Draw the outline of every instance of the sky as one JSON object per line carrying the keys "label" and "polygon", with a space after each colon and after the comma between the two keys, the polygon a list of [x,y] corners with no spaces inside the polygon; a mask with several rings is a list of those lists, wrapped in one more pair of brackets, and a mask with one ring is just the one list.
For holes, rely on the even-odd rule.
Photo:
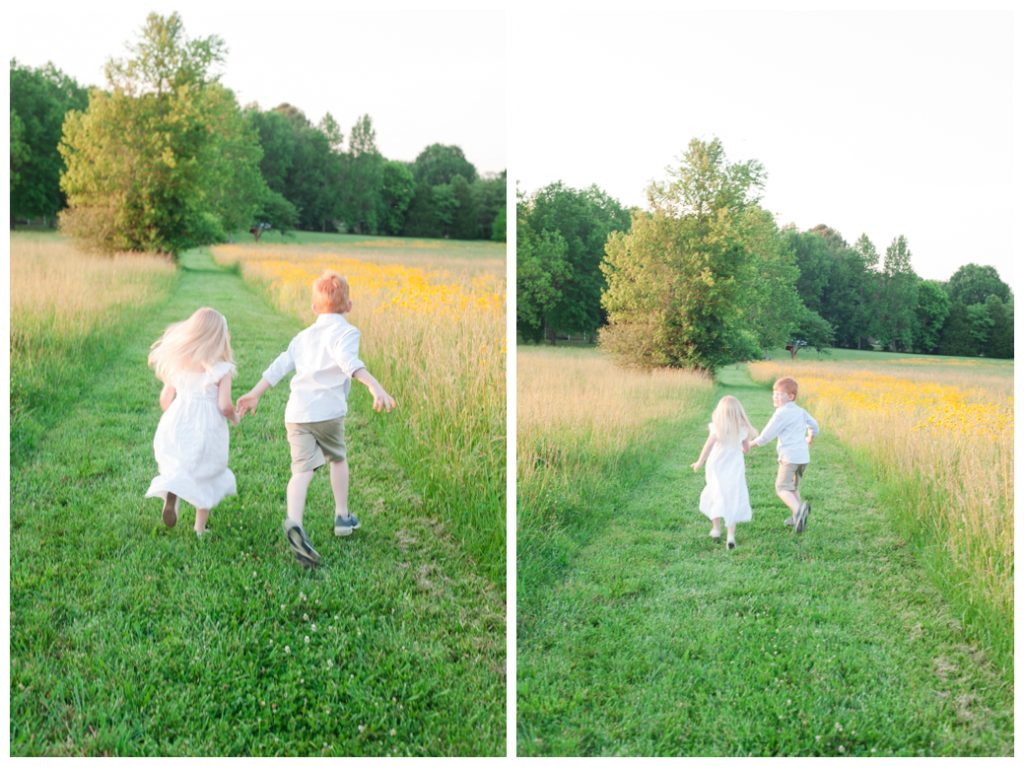
{"label": "sky", "polygon": [[646,207],[646,188],[678,163],[691,139],[721,139],[729,161],[758,160],[768,173],[761,201],[781,226],[792,223],[803,231],[824,222],[852,243],[864,232],[881,255],[897,235],[907,236],[914,270],[923,278],[946,280],[964,263],[991,265],[1013,287],[1014,218],[1021,199],[1014,184],[1013,63],[1014,21],[1009,11],[903,10],[817,11],[792,5],[761,12],[735,4],[728,11],[605,8],[597,11],[575,8],[510,14],[514,68],[510,94],[511,174],[527,195],[558,179],[577,189],[595,184],[627,206]]}
{"label": "sky", "polygon": [[288,0],[284,2],[221,0],[148,0],[133,2],[48,0],[39,3],[7,3],[3,15],[5,54],[28,66],[41,66],[49,61],[83,85],[106,86],[103,67],[110,58],[128,58],[127,44],[138,42],[148,13],[180,13],[187,36],[192,39],[217,35],[225,41],[229,53],[220,69],[223,84],[231,88],[242,106],[255,101],[264,111],[285,102],[298,106],[314,124],[330,111],[346,135],[362,114],[372,116],[379,150],[389,159],[411,161],[429,144],[458,144],[480,173],[497,173],[506,168],[506,16],[497,3],[449,4],[447,11],[421,3]]}

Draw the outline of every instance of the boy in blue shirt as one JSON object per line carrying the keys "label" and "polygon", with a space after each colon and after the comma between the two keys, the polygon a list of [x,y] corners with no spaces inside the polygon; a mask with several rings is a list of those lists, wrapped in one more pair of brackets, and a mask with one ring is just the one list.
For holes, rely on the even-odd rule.
{"label": "boy in blue shirt", "polygon": [[776,410],[757,438],[750,442],[751,447],[760,447],[778,437],[777,453],[779,465],[775,486],[777,496],[784,502],[791,512],[791,516],[783,524],[793,527],[798,534],[804,531],[810,511],[810,504],[801,500],[798,489],[799,483],[810,460],[809,448],[819,431],[819,424],[807,411],[795,404],[798,388],[797,382],[791,378],[785,377],[777,380],[773,386],[772,397]]}

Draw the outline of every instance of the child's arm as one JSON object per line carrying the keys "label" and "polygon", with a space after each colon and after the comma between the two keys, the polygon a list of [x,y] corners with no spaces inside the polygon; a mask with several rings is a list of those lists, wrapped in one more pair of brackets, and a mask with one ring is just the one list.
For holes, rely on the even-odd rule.
{"label": "child's arm", "polygon": [[366,385],[370,391],[374,399],[373,408],[377,413],[384,409],[388,413],[397,406],[395,401],[384,389],[381,385],[369,372],[364,366],[353,373],[352,378]]}
{"label": "child's arm", "polygon": [[748,438],[744,438],[741,444],[741,447],[744,454],[748,454],[750,450],[751,446],[751,442]]}
{"label": "child's arm", "polygon": [[237,425],[240,419],[232,404],[231,393],[231,374],[225,374],[218,383],[218,406],[221,412],[230,423]]}
{"label": "child's arm", "polygon": [[260,399],[264,392],[275,385],[286,375],[295,369],[295,362],[291,352],[291,344],[288,349],[277,357],[264,372],[259,382],[248,392],[240,397],[236,403],[235,409],[240,418],[249,412],[255,413]]}
{"label": "child's arm", "polygon": [[167,383],[164,386],[161,392],[159,400],[162,411],[166,411],[172,403],[176,395],[176,390],[171,384]]}
{"label": "child's arm", "polygon": [[709,434],[701,453],[697,461],[690,465],[694,472],[698,471],[704,464],[716,440],[714,434]]}
{"label": "child's arm", "polygon": [[245,415],[249,412],[255,413],[261,396],[272,386],[265,378],[261,378],[261,380],[246,394],[239,397],[235,407],[235,412],[239,418]]}
{"label": "child's arm", "polygon": [[808,446],[812,445],[815,436],[819,433],[820,429],[819,425],[815,419],[809,414],[805,413],[806,417],[806,441]]}

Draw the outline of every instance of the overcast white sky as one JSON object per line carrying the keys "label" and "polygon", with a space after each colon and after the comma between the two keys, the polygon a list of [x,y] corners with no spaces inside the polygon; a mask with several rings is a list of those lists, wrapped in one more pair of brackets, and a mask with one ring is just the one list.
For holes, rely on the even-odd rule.
{"label": "overcast white sky", "polygon": [[768,174],[762,202],[780,224],[795,223],[801,230],[828,223],[851,243],[866,232],[881,254],[898,233],[908,237],[914,269],[921,277],[946,280],[965,262],[993,265],[1011,286],[1016,191],[1013,184],[1013,18],[1008,10],[980,11],[789,11],[773,10],[696,11],[692,10],[531,11],[511,14],[514,70],[510,107],[511,173],[528,194],[557,179],[577,188],[595,184],[626,205],[646,206],[645,189],[680,158],[691,138],[721,138],[730,161],[760,160]]}
{"label": "overcast white sky", "polygon": [[452,10],[439,10],[423,3],[292,0],[205,0],[144,0],[140,2],[46,0],[9,4],[2,12],[6,54],[25,65],[40,66],[49,61],[84,85],[106,86],[102,68],[109,58],[125,58],[127,43],[136,43],[149,11],[166,15],[178,10],[189,38],[220,36],[229,48],[221,81],[234,90],[241,104],[256,102],[265,110],[287,101],[300,108],[315,124],[329,111],[347,134],[360,115],[371,114],[379,148],[387,158],[411,161],[430,143],[457,144],[480,172],[499,172],[506,168],[506,15],[499,3],[447,4]]}

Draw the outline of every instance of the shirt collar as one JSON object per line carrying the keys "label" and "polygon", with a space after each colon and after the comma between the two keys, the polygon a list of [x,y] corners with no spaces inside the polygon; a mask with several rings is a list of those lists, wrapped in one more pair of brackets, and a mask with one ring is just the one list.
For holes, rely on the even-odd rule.
{"label": "shirt collar", "polygon": [[323,313],[318,315],[314,324],[319,325],[333,324],[345,321],[343,315],[335,313]]}

